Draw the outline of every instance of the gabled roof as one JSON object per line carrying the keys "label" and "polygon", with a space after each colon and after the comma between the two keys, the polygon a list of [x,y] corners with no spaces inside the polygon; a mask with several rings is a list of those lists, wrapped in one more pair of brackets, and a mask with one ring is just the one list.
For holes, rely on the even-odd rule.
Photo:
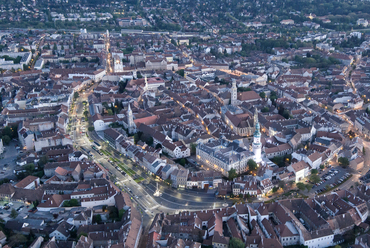
{"label": "gabled roof", "polygon": [[298,162],[291,165],[291,166],[295,172],[299,172],[299,171],[309,168],[309,166],[306,162],[302,161],[300,161]]}
{"label": "gabled roof", "polygon": [[31,183],[38,179],[39,178],[31,175],[28,176],[19,182],[14,186],[17,188],[23,188],[27,186]]}

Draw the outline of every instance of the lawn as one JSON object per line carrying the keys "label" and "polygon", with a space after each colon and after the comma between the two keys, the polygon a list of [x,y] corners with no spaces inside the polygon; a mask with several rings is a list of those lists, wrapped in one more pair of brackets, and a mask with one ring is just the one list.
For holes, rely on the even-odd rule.
{"label": "lawn", "polygon": [[140,177],[134,180],[136,183],[139,183],[145,180],[143,177]]}

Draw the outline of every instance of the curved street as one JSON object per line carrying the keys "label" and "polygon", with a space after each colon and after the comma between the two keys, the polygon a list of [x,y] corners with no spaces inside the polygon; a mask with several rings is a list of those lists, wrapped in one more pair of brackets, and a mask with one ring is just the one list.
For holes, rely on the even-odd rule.
{"label": "curved street", "polygon": [[[95,131],[88,132],[88,136],[82,133],[82,127],[88,128],[88,122],[84,122],[84,113],[88,108],[84,109],[84,101],[88,102],[88,96],[93,93],[93,89],[98,85],[95,84],[77,97],[75,104],[75,108],[70,112],[71,122],[71,136],[74,142],[75,147],[83,152],[93,154],[93,160],[99,163],[108,170],[111,177],[117,186],[129,194],[143,215],[144,225],[150,223],[152,218],[158,213],[163,212],[173,213],[178,211],[211,209],[224,207],[232,204],[231,200],[220,199],[215,197],[214,193],[207,193],[203,191],[184,189],[174,189],[164,182],[154,178],[128,158],[124,157],[118,152],[109,146],[99,137]],[[108,162],[109,157],[103,154],[101,155],[93,149],[91,140],[95,141],[107,147],[103,148],[114,156],[113,157],[135,172],[134,178],[132,178],[128,175],[123,175],[115,166]],[[162,196],[155,197],[154,193],[157,189],[157,183]],[[133,180],[140,177],[144,179],[139,183]]]}

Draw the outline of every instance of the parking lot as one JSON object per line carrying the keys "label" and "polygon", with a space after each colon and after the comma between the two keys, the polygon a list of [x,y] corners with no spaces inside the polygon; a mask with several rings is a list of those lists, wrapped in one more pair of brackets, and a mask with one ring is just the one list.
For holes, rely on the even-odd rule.
{"label": "parking lot", "polygon": [[332,188],[343,182],[344,180],[350,176],[350,173],[345,169],[339,166],[336,166],[331,168],[327,168],[319,173],[318,175],[320,176],[321,181],[313,186],[312,192],[319,193],[323,191],[328,187]]}
{"label": "parking lot", "polygon": [[18,155],[21,155],[17,149],[16,148],[16,144],[17,146],[18,142],[12,141],[8,146],[4,146],[4,153],[0,155],[1,159],[0,160],[0,179],[6,178],[11,179],[16,179],[16,178],[13,171],[17,166],[15,162],[15,158],[16,159]]}
{"label": "parking lot", "polygon": [[29,215],[31,213],[27,212],[32,208],[32,204],[31,207],[29,204],[28,206],[22,202],[9,202],[5,200],[1,200],[3,201],[0,201],[0,217],[6,221],[12,219],[10,216],[12,209],[13,209],[17,210],[19,219],[20,218],[23,218]]}

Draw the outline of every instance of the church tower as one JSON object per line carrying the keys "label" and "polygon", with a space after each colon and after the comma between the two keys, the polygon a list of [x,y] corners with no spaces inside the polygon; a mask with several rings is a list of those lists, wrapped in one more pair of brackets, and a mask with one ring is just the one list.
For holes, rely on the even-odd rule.
{"label": "church tower", "polygon": [[256,113],[255,115],[255,122],[256,122],[254,135],[252,147],[253,148],[254,158],[255,162],[258,163],[262,162],[262,146],[261,139],[260,126],[258,120],[258,113],[256,119]]}
{"label": "church tower", "polygon": [[234,79],[232,83],[231,94],[231,103],[232,105],[236,105],[237,101],[237,91],[236,80]]}
{"label": "church tower", "polygon": [[115,56],[114,63],[114,72],[123,72],[123,65],[121,60],[119,56]]}
{"label": "church tower", "polygon": [[144,91],[148,91],[149,89],[148,83],[147,80],[147,76],[145,76],[145,84]]}
{"label": "church tower", "polygon": [[255,128],[258,122],[258,112],[256,107],[255,106],[254,115],[254,126]]}
{"label": "church tower", "polygon": [[128,105],[127,115],[127,119],[128,129],[129,133],[134,133],[136,128],[135,125],[133,118],[133,114],[129,103]]}

